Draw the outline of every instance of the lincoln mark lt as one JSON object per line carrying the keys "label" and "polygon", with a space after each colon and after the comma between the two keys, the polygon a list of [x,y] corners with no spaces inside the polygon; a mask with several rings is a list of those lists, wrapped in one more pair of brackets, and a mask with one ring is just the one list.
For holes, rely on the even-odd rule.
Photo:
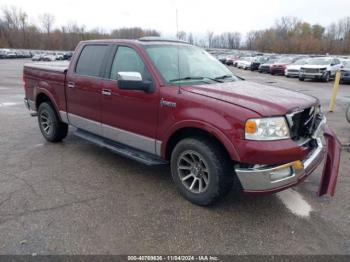
{"label": "lincoln mark lt", "polygon": [[70,62],[33,63],[24,66],[25,103],[33,116],[37,116],[41,132],[45,139],[51,142],[59,142],[67,136],[69,124],[77,136],[124,156],[149,165],[169,164],[173,180],[179,192],[191,202],[200,205],[208,205],[221,198],[234,188],[250,194],[263,194],[277,192],[297,185],[313,172],[319,165],[324,164],[320,180],[319,195],[334,194],[338,171],[340,152],[339,143],[332,131],[328,128],[317,98],[288,90],[246,81],[234,75],[228,68],[202,49],[183,42],[151,38],[144,38],[137,40],[108,40],[84,41],[79,43]]}

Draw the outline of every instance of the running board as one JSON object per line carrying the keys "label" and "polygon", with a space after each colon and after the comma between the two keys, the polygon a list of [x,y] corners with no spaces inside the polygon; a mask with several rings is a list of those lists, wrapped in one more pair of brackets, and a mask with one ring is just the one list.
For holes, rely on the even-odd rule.
{"label": "running board", "polygon": [[150,166],[157,165],[163,165],[169,163],[162,159],[157,156],[128,146],[120,143],[118,143],[102,137],[80,129],[76,129],[78,130],[74,133],[76,136],[95,144],[108,149],[115,153],[129,158]]}

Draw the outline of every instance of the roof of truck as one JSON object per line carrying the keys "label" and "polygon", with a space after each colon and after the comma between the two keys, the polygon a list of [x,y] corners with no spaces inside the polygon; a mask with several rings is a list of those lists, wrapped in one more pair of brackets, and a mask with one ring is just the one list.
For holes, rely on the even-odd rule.
{"label": "roof of truck", "polygon": [[174,39],[170,39],[158,37],[141,37],[143,38],[135,39],[105,39],[93,40],[89,40],[81,41],[81,43],[125,43],[134,44],[147,45],[163,43],[172,44],[190,44],[187,42],[183,41]]}

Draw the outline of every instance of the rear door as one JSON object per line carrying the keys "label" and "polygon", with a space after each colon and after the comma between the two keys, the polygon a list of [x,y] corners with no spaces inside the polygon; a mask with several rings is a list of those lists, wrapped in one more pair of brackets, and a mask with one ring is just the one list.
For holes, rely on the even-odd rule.
{"label": "rear door", "polygon": [[78,57],[71,63],[75,63],[75,67],[69,69],[66,80],[66,88],[67,110],[69,122],[74,126],[99,135],[102,135],[101,122],[101,95],[102,90],[101,81],[107,55],[110,47],[106,44],[87,44],[81,48],[81,51]]}

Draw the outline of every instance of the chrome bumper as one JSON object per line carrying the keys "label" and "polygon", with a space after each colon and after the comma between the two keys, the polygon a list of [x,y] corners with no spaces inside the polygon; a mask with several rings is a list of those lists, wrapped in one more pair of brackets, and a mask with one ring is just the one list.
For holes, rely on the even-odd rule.
{"label": "chrome bumper", "polygon": [[311,173],[316,167],[320,165],[325,155],[325,146],[322,141],[323,131],[327,120],[324,118],[319,125],[316,131],[314,132],[313,137],[317,142],[317,146],[303,161],[296,161],[276,166],[268,166],[256,168],[241,168],[238,166],[234,169],[237,175],[245,192],[254,193],[271,192],[278,191],[291,186],[295,185]]}

